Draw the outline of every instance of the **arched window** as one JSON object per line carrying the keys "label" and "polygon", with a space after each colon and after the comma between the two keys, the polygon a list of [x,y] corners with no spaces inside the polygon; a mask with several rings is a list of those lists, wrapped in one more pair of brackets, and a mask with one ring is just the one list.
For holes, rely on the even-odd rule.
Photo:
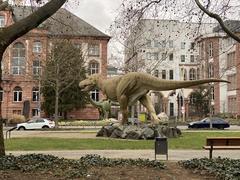
{"label": "arched window", "polygon": [[41,61],[38,59],[37,59],[33,61],[33,75],[41,75]]}
{"label": "arched window", "polygon": [[196,80],[196,70],[192,68],[191,68],[189,72],[189,80]]}
{"label": "arched window", "polygon": [[94,61],[92,62],[90,62],[89,65],[89,75],[95,74],[99,73],[99,63]]}
{"label": "arched window", "polygon": [[200,78],[200,70],[201,69],[197,68],[197,80],[201,79]]}
{"label": "arched window", "polygon": [[181,80],[187,80],[187,73],[186,69],[182,68],[181,69]]}
{"label": "arched window", "polygon": [[3,90],[1,86],[0,88],[0,100],[2,103],[3,99]]}
{"label": "arched window", "polygon": [[14,102],[18,102],[22,101],[22,89],[18,86],[14,88],[13,93],[13,100]]}
{"label": "arched window", "polygon": [[25,58],[25,47],[22,43],[18,42],[13,45],[12,54],[12,60],[11,64],[12,74],[17,75],[24,74],[25,70],[25,63],[26,65]]}
{"label": "arched window", "polygon": [[37,87],[33,87],[32,92],[32,101],[35,102],[39,101],[39,88]]}
{"label": "arched window", "polygon": [[39,41],[34,41],[33,44],[33,52],[36,53],[41,53],[42,49],[42,43]]}

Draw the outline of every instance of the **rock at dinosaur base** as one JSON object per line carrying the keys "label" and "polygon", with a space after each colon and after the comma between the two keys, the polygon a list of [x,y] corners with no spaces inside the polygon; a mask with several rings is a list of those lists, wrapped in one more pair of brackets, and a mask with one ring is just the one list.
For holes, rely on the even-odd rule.
{"label": "rock at dinosaur base", "polygon": [[175,138],[180,136],[182,134],[181,133],[180,129],[174,127],[170,127],[162,125],[151,126],[141,125],[143,126],[131,125],[127,125],[123,126],[119,124],[116,123],[111,125],[102,127],[97,134],[97,136],[109,137],[113,138],[132,139],[153,139],[156,137],[162,137]]}

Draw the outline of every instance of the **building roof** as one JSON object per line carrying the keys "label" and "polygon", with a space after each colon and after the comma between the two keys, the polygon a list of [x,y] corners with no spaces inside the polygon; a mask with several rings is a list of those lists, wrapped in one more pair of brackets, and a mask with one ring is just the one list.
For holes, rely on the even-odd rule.
{"label": "building roof", "polygon": [[[41,24],[38,28],[42,28],[48,30],[49,34],[52,35],[61,35],[80,36],[102,37],[105,38],[110,39],[110,36],[107,35],[97,29],[80,18],[76,16],[67,10],[62,8],[61,8],[51,17],[49,18]],[[29,15],[34,11],[34,7],[30,7],[14,6],[13,9],[14,21],[18,21]]]}
{"label": "building roof", "polygon": [[[240,21],[236,20],[226,20],[224,23],[231,31],[236,32],[240,32]],[[221,32],[223,31],[220,25],[216,26],[213,30],[213,32]]]}

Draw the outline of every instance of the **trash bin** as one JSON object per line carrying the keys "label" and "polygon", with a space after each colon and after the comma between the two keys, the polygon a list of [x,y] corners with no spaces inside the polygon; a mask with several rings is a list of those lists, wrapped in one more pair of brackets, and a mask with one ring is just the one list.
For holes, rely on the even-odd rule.
{"label": "trash bin", "polygon": [[155,140],[155,159],[156,161],[156,156],[157,154],[162,155],[166,155],[166,159],[168,160],[168,144],[167,137],[156,137]]}

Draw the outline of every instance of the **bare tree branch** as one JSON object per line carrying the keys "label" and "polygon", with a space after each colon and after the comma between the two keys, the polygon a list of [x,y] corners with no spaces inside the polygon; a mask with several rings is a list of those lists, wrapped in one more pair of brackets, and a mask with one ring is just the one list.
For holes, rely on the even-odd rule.
{"label": "bare tree branch", "polygon": [[227,27],[222,19],[218,14],[210,12],[210,11],[201,4],[199,0],[195,0],[196,3],[199,8],[210,17],[211,17],[217,20],[222,28],[223,30],[224,31],[231,37],[235,40],[240,43],[240,37],[235,34]]}

